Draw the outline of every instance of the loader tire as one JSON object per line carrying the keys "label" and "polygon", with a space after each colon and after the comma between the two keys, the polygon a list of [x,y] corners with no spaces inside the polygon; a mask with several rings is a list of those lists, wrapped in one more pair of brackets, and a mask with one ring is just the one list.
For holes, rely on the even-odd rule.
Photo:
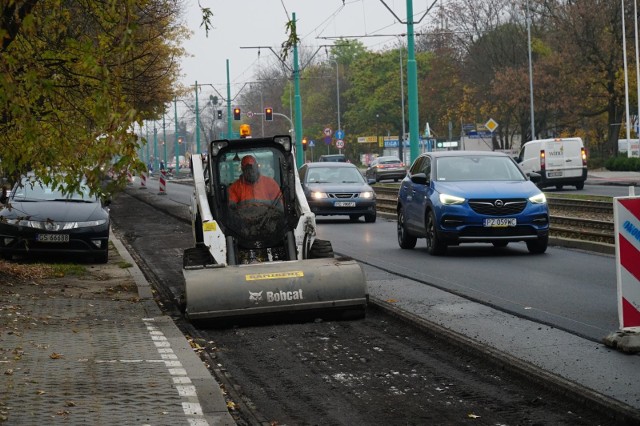
{"label": "loader tire", "polygon": [[327,240],[316,239],[311,247],[309,251],[308,257],[311,259],[326,258],[334,258],[334,253],[332,247],[331,242]]}

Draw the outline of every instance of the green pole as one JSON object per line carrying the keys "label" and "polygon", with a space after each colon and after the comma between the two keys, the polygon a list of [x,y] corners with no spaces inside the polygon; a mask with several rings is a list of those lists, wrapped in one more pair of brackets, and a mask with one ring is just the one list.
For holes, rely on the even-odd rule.
{"label": "green pole", "polygon": [[165,114],[163,111],[163,154],[165,169],[167,165],[167,148],[166,131]]}
{"label": "green pole", "polygon": [[419,121],[417,79],[417,67],[415,57],[415,47],[413,21],[413,9],[412,0],[407,0],[407,39],[408,43],[407,72],[408,94],[409,123],[410,139],[410,157],[411,164],[419,155]]}
{"label": "green pole", "polygon": [[175,176],[178,177],[179,169],[179,153],[178,130],[178,124],[177,103],[177,99],[178,98],[174,97],[174,118],[175,122],[174,126],[175,130]]}
{"label": "green pole", "polygon": [[230,80],[229,69],[229,61],[227,58],[226,63],[227,89],[227,138],[231,140],[233,136],[232,133],[232,125],[231,102]]}
{"label": "green pole", "polygon": [[196,120],[196,154],[200,154],[200,123],[199,116],[198,95],[198,84],[196,80],[195,85],[195,98]]}
{"label": "green pole", "polygon": [[[302,146],[303,131],[301,106],[300,87],[300,80],[298,62],[298,55],[297,42],[293,48],[294,97],[295,109],[295,136],[296,156],[296,160],[299,168],[304,162],[304,154]],[[296,25],[296,14],[292,13],[292,34],[297,34]]]}
{"label": "green pole", "polygon": [[145,123],[146,135],[146,157],[147,171],[149,172],[148,167],[149,169],[150,163],[150,152],[149,133],[149,128],[148,123],[149,122]]}
{"label": "green pole", "polygon": [[154,170],[158,171],[159,170],[158,149],[158,142],[157,131],[156,122],[154,119],[154,126],[153,130],[154,136]]}

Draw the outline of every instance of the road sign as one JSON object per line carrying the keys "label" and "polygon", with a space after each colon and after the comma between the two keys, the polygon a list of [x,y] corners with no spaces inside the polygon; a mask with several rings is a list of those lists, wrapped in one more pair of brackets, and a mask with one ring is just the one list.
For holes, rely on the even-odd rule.
{"label": "road sign", "polygon": [[340,149],[344,148],[344,141],[340,139],[336,140],[336,146],[339,150]]}
{"label": "road sign", "polygon": [[331,136],[325,136],[324,139],[325,144],[329,145],[331,142]]}
{"label": "road sign", "polygon": [[362,137],[358,137],[357,142],[358,140],[358,143],[376,143],[378,138],[375,136],[364,136]]}
{"label": "road sign", "polygon": [[498,123],[494,120],[491,117],[485,124],[485,126],[489,131],[493,133],[496,129],[498,127]]}
{"label": "road sign", "polygon": [[251,111],[248,111],[246,114],[248,118],[252,118],[254,115],[255,114]]}
{"label": "road sign", "polygon": [[332,132],[332,129],[328,127],[324,129],[324,132],[325,136],[331,136]]}
{"label": "road sign", "polygon": [[335,134],[335,138],[338,139],[344,139],[344,137],[345,135],[343,130],[337,130]]}
{"label": "road sign", "polygon": [[312,148],[315,146],[315,142],[312,140],[311,139],[308,143],[308,146]]}

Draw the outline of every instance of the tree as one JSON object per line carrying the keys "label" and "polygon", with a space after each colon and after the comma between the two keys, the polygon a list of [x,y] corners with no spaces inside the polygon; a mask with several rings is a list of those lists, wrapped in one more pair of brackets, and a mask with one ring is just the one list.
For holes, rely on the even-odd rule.
{"label": "tree", "polygon": [[164,104],[173,98],[171,86],[179,74],[177,59],[184,54],[179,42],[187,36],[185,28],[176,24],[180,10],[178,0],[107,0],[99,2],[88,2],[77,0],[20,0],[3,4],[0,34],[4,35],[0,63],[0,157],[4,171],[14,179],[29,169],[48,179],[49,170],[65,175],[64,179],[74,191],[81,176],[86,176],[92,189],[98,193],[103,191],[101,166],[111,167],[121,183],[130,169],[142,169],[135,153],[140,143],[132,132],[132,123],[160,117]]}

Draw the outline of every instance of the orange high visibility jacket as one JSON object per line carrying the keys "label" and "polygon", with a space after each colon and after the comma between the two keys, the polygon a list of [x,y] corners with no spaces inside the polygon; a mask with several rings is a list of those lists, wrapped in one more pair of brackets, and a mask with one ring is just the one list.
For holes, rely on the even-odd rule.
{"label": "orange high visibility jacket", "polygon": [[282,204],[280,187],[275,180],[269,177],[261,175],[257,181],[254,184],[248,183],[241,177],[229,187],[229,200],[231,204],[245,202],[245,201],[260,202],[268,204],[273,204],[276,200],[281,204]]}

